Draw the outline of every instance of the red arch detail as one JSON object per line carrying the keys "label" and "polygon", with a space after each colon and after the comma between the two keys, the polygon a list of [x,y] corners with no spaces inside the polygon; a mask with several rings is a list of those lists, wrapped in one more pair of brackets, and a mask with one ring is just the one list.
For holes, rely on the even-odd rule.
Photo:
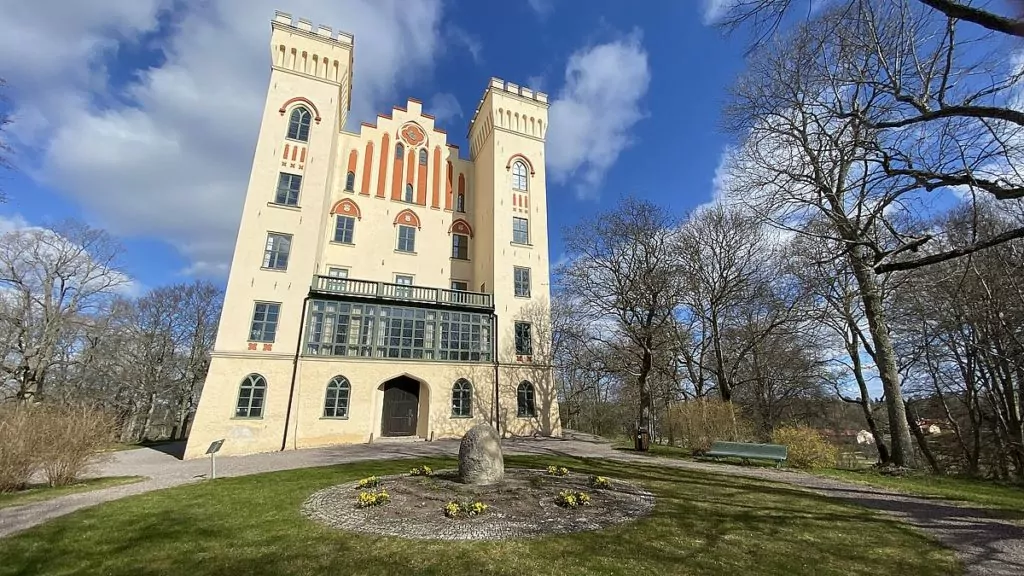
{"label": "red arch detail", "polygon": [[453,233],[467,234],[473,239],[474,233],[472,227],[465,219],[459,218],[453,221],[448,230],[449,235]]}
{"label": "red arch detail", "polygon": [[510,170],[513,163],[517,159],[521,160],[526,164],[530,171],[531,176],[535,174],[535,170],[533,166],[531,161],[525,156],[521,154],[517,153],[511,156],[508,161],[506,167],[507,170]]}
{"label": "red arch detail", "polygon": [[421,222],[417,214],[410,209],[405,209],[398,213],[395,218],[393,224],[397,225],[401,224],[405,225],[414,224],[419,230],[421,227]]}
{"label": "red arch detail", "polygon": [[330,212],[331,215],[337,214],[354,215],[361,220],[361,211],[357,204],[351,199],[345,198],[334,204]]}
{"label": "red arch detail", "polygon": [[321,121],[321,117],[317,108],[313,102],[304,97],[293,97],[285,102],[279,109],[279,113],[283,116],[289,107],[293,104],[299,102],[306,104],[313,110],[315,122],[319,124]]}

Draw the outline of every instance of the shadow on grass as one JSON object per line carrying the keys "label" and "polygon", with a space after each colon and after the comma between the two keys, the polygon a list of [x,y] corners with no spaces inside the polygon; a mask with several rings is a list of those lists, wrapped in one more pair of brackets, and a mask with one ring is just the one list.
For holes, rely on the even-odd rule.
{"label": "shadow on grass", "polygon": [[924,536],[885,517],[785,485],[641,463],[598,460],[561,456],[507,456],[507,467],[544,468],[550,464],[563,465],[578,473],[603,475],[642,483],[658,497],[654,512],[646,518],[594,532],[498,542],[412,541],[337,531],[304,518],[299,510],[303,501],[318,489],[363,477],[407,472],[413,465],[426,464],[438,469],[456,465],[452,458],[366,462],[209,481],[128,498],[66,516],[0,542],[0,575],[57,574],[108,574],[112,576],[172,574],[206,575],[235,574],[479,574],[483,575],[562,574],[582,575],[693,574],[797,574],[845,575],[893,573],[904,575],[959,574],[960,570],[952,555]]}

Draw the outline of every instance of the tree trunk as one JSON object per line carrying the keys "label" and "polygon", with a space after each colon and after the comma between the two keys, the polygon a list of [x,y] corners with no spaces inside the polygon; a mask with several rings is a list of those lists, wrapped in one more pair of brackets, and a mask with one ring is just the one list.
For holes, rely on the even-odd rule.
{"label": "tree trunk", "polygon": [[892,463],[898,466],[915,467],[913,443],[909,426],[896,363],[896,357],[886,321],[882,298],[874,271],[861,253],[864,248],[853,248],[848,255],[858,285],[873,344],[876,365],[886,398],[889,419],[892,451]]}
{"label": "tree trunk", "polygon": [[906,409],[908,422],[907,423],[917,441],[918,445],[926,459],[933,472],[939,476],[944,473],[934,456],[920,427],[917,423],[918,417],[912,405],[907,404]]}

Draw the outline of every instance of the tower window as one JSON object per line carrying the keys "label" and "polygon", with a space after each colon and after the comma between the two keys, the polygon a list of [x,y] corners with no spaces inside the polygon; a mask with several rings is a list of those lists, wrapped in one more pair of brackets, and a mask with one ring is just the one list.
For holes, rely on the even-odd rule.
{"label": "tower window", "polygon": [[402,160],[404,156],[404,147],[401,143],[397,143],[395,149],[395,159]]}
{"label": "tower window", "polygon": [[528,191],[528,186],[527,169],[525,163],[521,161],[517,161],[513,164],[512,171],[512,185],[514,190],[521,191]]}
{"label": "tower window", "polygon": [[278,204],[293,206],[297,205],[298,198],[301,185],[302,175],[283,173],[279,173],[279,180],[274,201]]}
{"label": "tower window", "polygon": [[265,397],[267,385],[265,378],[261,375],[257,374],[250,374],[243,381],[240,386],[235,416],[237,418],[262,418]]}
{"label": "tower window", "polygon": [[405,187],[404,201],[411,203],[414,201],[414,191],[413,186],[410,182]]}
{"label": "tower window", "polygon": [[456,259],[467,260],[468,258],[468,253],[469,237],[461,234],[453,234],[452,239],[452,258]]}
{"label": "tower window", "polygon": [[530,297],[531,286],[530,275],[530,269],[523,267],[514,267],[514,292],[516,297],[522,297],[526,298]]}
{"label": "tower window", "polygon": [[258,302],[255,305],[250,332],[249,341],[271,343],[275,341],[280,309],[280,303]]}
{"label": "tower window", "polygon": [[428,154],[426,149],[420,149],[418,157],[419,165],[426,166],[428,162]]}
{"label": "tower window", "polygon": [[529,381],[524,381],[518,386],[517,393],[517,417],[534,417],[536,413],[535,406],[535,393],[533,385]]}
{"label": "tower window", "polygon": [[290,251],[291,235],[276,233],[268,233],[265,248],[265,252],[263,262],[263,268],[274,270],[286,270]]}
{"label": "tower window", "polygon": [[349,171],[346,176],[345,187],[345,191],[354,191],[355,172]]}
{"label": "tower window", "polygon": [[527,322],[515,322],[515,351],[517,355],[524,355],[528,356],[533,354],[532,343],[532,325]]}
{"label": "tower window", "polygon": [[302,106],[294,108],[290,116],[287,137],[287,138],[304,142],[308,141],[311,117],[309,110]]}
{"label": "tower window", "polygon": [[517,217],[513,217],[513,242],[519,244],[529,244],[529,237],[528,220],[525,218]]}
{"label": "tower window", "polygon": [[398,241],[397,250],[404,252],[415,252],[415,237],[416,229],[411,226],[404,226],[400,225],[398,228]]}
{"label": "tower window", "polygon": [[456,199],[456,211],[460,213],[465,213],[466,209],[465,204],[465,194],[459,193]]}
{"label": "tower window", "polygon": [[349,216],[338,215],[337,217],[334,241],[340,243],[351,244],[353,243],[355,219]]}

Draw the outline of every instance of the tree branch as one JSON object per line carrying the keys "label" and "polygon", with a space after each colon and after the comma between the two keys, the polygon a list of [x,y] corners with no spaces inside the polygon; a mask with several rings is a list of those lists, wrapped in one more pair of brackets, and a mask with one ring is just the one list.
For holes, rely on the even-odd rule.
{"label": "tree branch", "polygon": [[1024,226],[995,236],[986,240],[977,242],[958,248],[942,252],[917,259],[898,262],[892,262],[875,266],[874,271],[879,274],[896,271],[904,271],[958,258],[1008,241],[1024,237]]}
{"label": "tree branch", "polygon": [[993,31],[1024,38],[1024,26],[1020,20],[998,15],[980,8],[963,4],[953,0],[917,0],[922,3],[953,18],[973,23]]}

